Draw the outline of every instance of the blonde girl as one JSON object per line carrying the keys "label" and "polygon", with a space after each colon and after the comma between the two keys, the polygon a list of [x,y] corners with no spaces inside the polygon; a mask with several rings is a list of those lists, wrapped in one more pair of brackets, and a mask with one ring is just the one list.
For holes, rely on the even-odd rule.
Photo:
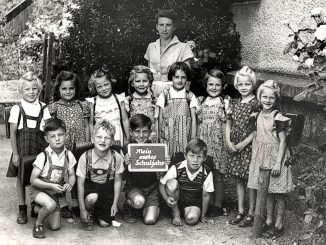
{"label": "blonde girl", "polygon": [[251,159],[251,155],[252,151],[251,144],[253,137],[253,129],[250,118],[251,114],[259,110],[259,104],[253,92],[256,84],[256,79],[255,74],[249,66],[244,66],[241,70],[237,72],[234,81],[234,85],[241,95],[241,98],[233,101],[232,100],[229,107],[227,110],[227,117],[225,134],[228,151],[226,172],[227,174],[235,177],[237,181],[236,187],[238,200],[238,212],[235,218],[229,221],[229,223],[234,225],[238,224],[241,226],[247,226],[246,222],[239,224],[245,217],[244,204],[245,188],[248,178],[248,170]]}
{"label": "blonde girl", "polygon": [[[290,119],[282,115],[276,108],[277,103],[280,97],[280,89],[276,82],[272,80],[268,80],[261,85],[257,92],[257,97],[262,107],[262,111],[258,113],[256,124],[256,134],[254,139],[253,148],[252,159],[249,170],[249,176],[248,187],[256,191],[258,188],[259,168],[262,167],[267,169],[271,169],[271,176],[268,190],[267,207],[267,219],[263,231],[265,231],[264,236],[268,238],[278,237],[284,234],[284,228],[283,221],[285,210],[285,194],[292,190],[292,183],[291,166],[285,166],[286,161],[290,155],[286,145],[286,135],[289,128]],[[276,219],[273,227],[273,217],[275,202],[276,200]]]}
{"label": "blonde girl", "polygon": [[90,127],[92,133],[95,123],[100,120],[104,119],[108,120],[116,128],[116,132],[114,138],[115,142],[113,144],[123,146],[129,139],[129,121],[126,109],[125,108],[124,96],[115,94],[112,91],[112,78],[108,70],[102,68],[97,70],[92,74],[88,84],[90,91],[94,93],[97,96],[90,98],[85,99],[92,104],[91,108]]}

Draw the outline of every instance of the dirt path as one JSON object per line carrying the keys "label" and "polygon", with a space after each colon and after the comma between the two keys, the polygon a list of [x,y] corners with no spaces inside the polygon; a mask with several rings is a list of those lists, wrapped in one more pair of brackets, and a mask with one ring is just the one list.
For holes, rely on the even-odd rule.
{"label": "dirt path", "polygon": [[121,227],[117,227],[101,228],[96,226],[94,232],[86,232],[78,228],[79,218],[75,218],[71,223],[63,219],[61,230],[55,232],[46,230],[46,239],[42,240],[37,240],[32,237],[32,230],[34,219],[29,217],[29,222],[25,225],[19,225],[16,223],[17,207],[17,200],[15,190],[15,179],[5,177],[10,151],[10,145],[9,140],[0,137],[0,179],[1,183],[0,188],[0,244],[52,244],[94,244],[98,245],[103,244],[130,244],[134,245],[163,244],[188,244],[186,245],[195,244],[239,244],[243,245],[252,244],[290,244],[288,238],[292,236],[292,227],[287,231],[288,235],[278,242],[273,242],[259,239],[256,242],[250,238],[250,229],[233,226],[226,224],[230,217],[219,217],[214,219],[215,225],[201,224],[191,226],[173,227],[170,220],[167,216],[159,218],[158,224],[151,226],[146,226],[140,222],[134,225],[126,224],[118,215],[117,220],[122,223]]}

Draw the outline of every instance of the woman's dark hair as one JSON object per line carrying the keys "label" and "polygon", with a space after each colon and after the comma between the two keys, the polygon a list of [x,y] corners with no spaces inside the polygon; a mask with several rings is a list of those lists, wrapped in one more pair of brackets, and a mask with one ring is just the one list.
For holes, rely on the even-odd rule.
{"label": "woman's dark hair", "polygon": [[203,82],[205,84],[203,84],[206,89],[207,85],[207,84],[209,77],[213,77],[221,80],[222,84],[222,88],[224,86],[225,82],[225,77],[222,71],[216,68],[212,68],[214,69],[209,70],[205,75]]}
{"label": "woman's dark hair", "polygon": [[172,81],[172,78],[176,73],[179,70],[183,71],[186,75],[188,81],[191,81],[191,72],[189,67],[186,63],[182,62],[174,62],[170,67],[168,73],[168,80],[171,81]]}
{"label": "woman's dark hair", "polygon": [[66,126],[65,124],[61,119],[57,118],[52,118],[48,119],[45,123],[44,130],[45,133],[52,131],[55,131],[59,129],[63,129],[66,133]]}
{"label": "woman's dark hair", "polygon": [[130,129],[133,131],[137,129],[138,128],[148,127],[148,129],[151,129],[152,125],[152,123],[151,119],[147,116],[143,114],[136,114],[130,118]]}
{"label": "woman's dark hair", "polygon": [[56,77],[54,88],[53,100],[56,101],[60,100],[61,96],[60,95],[59,89],[63,81],[71,81],[75,88],[75,98],[80,98],[80,88],[81,90],[80,82],[78,77],[75,73],[68,71],[61,71]]}
{"label": "woman's dark hair", "polygon": [[160,17],[164,17],[167,18],[172,19],[173,23],[174,22],[177,20],[177,16],[175,12],[172,9],[168,10],[164,9],[162,10],[158,10],[158,12],[155,16],[156,22],[158,22],[158,20]]}

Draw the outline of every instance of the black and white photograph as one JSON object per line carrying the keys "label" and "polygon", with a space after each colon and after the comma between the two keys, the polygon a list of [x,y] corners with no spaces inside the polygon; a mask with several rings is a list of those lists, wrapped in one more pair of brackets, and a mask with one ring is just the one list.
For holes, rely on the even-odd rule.
{"label": "black and white photograph", "polygon": [[67,244],[170,245],[322,245],[326,242],[326,0],[56,0],[0,0],[0,245],[62,245]]}

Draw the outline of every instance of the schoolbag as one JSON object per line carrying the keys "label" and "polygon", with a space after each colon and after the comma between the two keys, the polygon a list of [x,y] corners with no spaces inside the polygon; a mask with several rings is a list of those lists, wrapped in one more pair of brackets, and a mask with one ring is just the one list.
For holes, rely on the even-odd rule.
{"label": "schoolbag", "polygon": [[289,113],[285,113],[284,116],[289,118],[291,119],[290,126],[290,132],[287,136],[287,146],[289,147],[293,147],[298,145],[301,141],[303,133],[304,125],[305,118],[303,114]]}
{"label": "schoolbag", "polygon": [[[12,107],[5,107],[4,119],[5,121],[6,137],[8,140],[10,137],[10,125],[9,121],[10,113]],[[20,121],[21,117],[21,113],[19,113],[18,124]]]}

